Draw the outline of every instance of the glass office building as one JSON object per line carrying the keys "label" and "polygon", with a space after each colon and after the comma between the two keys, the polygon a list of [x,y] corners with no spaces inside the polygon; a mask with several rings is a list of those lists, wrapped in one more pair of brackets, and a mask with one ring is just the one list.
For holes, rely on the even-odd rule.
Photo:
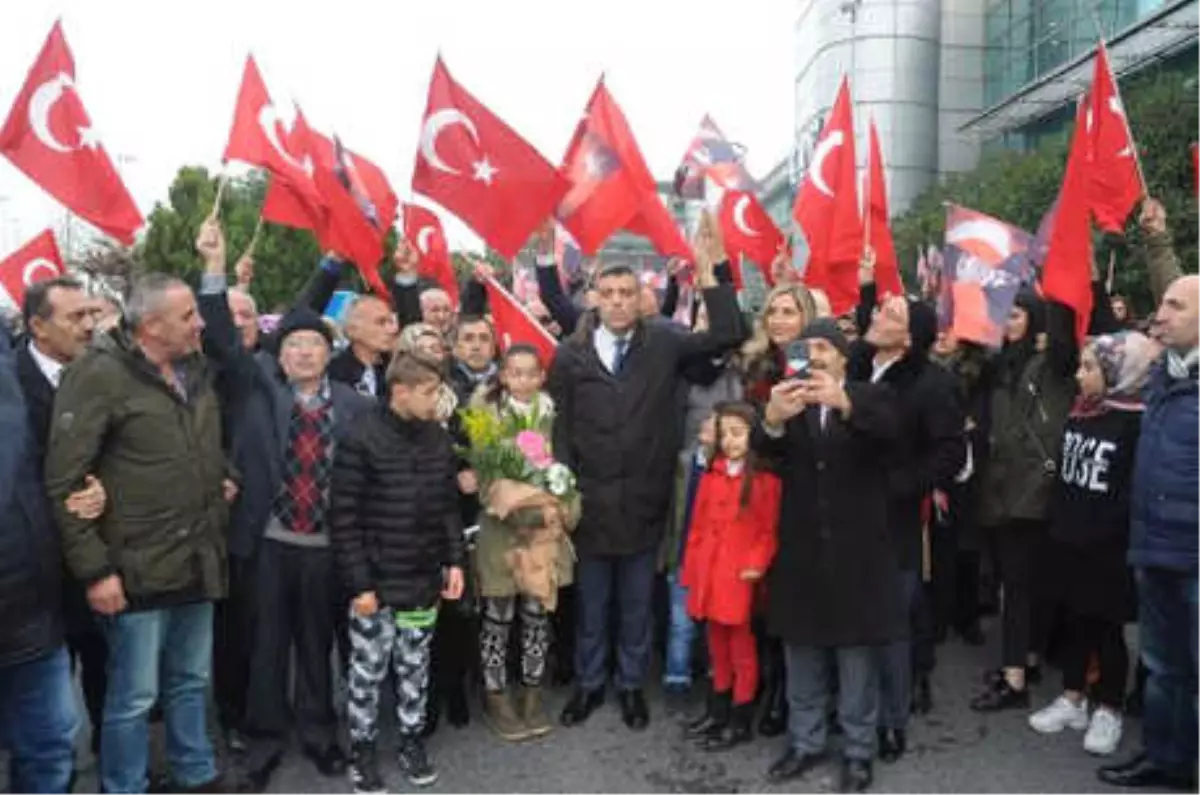
{"label": "glass office building", "polygon": [[985,66],[985,106],[992,106],[1037,79],[1051,74],[1073,59],[1091,53],[1100,34],[1110,40],[1139,21],[1147,19],[1171,3],[1166,0],[1027,0],[988,0],[985,15],[986,43]]}

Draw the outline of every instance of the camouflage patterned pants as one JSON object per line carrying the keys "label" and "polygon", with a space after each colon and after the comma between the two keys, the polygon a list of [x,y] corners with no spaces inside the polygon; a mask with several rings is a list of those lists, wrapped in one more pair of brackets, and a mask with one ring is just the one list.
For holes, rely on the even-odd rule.
{"label": "camouflage patterned pants", "polygon": [[380,691],[388,670],[389,658],[394,670],[397,724],[401,736],[418,736],[423,728],[429,684],[431,644],[434,628],[432,620],[425,626],[413,626],[389,608],[381,608],[375,615],[364,617],[358,616],[351,610],[349,630],[351,646],[351,656],[348,674],[348,722],[352,743],[373,742],[377,737]]}

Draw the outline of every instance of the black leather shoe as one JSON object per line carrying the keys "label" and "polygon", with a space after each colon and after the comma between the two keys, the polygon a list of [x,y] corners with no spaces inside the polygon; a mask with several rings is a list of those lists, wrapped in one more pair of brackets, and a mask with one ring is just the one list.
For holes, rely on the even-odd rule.
{"label": "black leather shoe", "polygon": [[686,739],[702,739],[715,731],[719,731],[728,723],[731,706],[731,692],[710,693],[707,702],[705,713],[699,718],[688,722],[684,728],[684,735]]}
{"label": "black leather shoe", "polygon": [[1030,705],[1029,691],[1027,687],[1017,691],[1007,681],[1003,681],[997,685],[989,687],[970,702],[970,708],[977,712],[994,712],[1009,709],[1028,709]]}
{"label": "black leather shoe", "polygon": [[859,793],[867,791],[873,782],[873,775],[871,763],[866,761],[854,759],[844,759],[841,768],[838,791],[844,793]]}
{"label": "black leather shoe", "polygon": [[803,776],[818,764],[820,759],[819,755],[807,754],[802,754],[789,747],[785,754],[774,762],[769,769],[767,776],[768,780],[774,783],[780,783],[790,781]]}
{"label": "black leather shoe", "polygon": [[906,751],[907,746],[906,739],[906,732],[902,730],[892,730],[882,728],[878,730],[879,750],[879,757],[881,761],[890,764],[900,759]]}
{"label": "black leather shoe", "polygon": [[560,718],[561,724],[568,727],[585,722],[592,713],[604,703],[604,690],[586,691],[578,688],[572,695],[562,712]]}
{"label": "black leather shoe", "polygon": [[747,742],[753,739],[752,725],[755,712],[755,705],[752,701],[745,704],[736,705],[732,707],[730,720],[726,726],[711,733],[701,742],[700,746],[702,750],[711,752],[727,750]]}
{"label": "black leather shoe", "polygon": [[325,777],[340,777],[345,773],[347,766],[346,756],[338,745],[334,744],[322,749],[311,747],[304,748],[303,755],[314,764],[320,774]]}
{"label": "black leather shoe", "polygon": [[1160,767],[1146,756],[1142,754],[1127,763],[1099,768],[1097,774],[1099,779],[1109,785],[1128,788],[1141,788],[1170,789],[1184,791],[1195,791],[1197,784],[1194,776],[1184,772],[1166,770]]}
{"label": "black leather shoe", "polygon": [[626,726],[633,730],[638,731],[645,729],[649,721],[649,714],[644,695],[641,689],[619,691],[619,703],[621,711],[622,719]]}

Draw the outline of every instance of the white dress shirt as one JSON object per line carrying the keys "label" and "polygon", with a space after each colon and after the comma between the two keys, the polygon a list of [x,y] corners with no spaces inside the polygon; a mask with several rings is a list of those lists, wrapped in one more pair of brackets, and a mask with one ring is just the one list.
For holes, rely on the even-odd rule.
{"label": "white dress shirt", "polygon": [[628,355],[628,346],[631,336],[630,332],[619,337],[600,324],[594,334],[594,344],[596,352],[601,362],[610,373],[616,373],[617,340],[624,340],[626,346],[624,355]]}
{"label": "white dress shirt", "polygon": [[62,374],[64,368],[63,364],[47,356],[40,351],[35,343],[30,342],[29,349],[32,358],[49,383],[56,391],[61,382]]}

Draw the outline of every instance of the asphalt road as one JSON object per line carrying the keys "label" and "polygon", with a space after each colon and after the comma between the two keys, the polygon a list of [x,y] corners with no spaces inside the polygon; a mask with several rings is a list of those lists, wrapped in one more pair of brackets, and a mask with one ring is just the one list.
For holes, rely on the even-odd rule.
{"label": "asphalt road", "polygon": [[[680,725],[684,715],[667,713],[661,699],[654,699],[651,727],[639,734],[626,729],[612,700],[583,727],[557,730],[542,741],[513,747],[494,740],[479,720],[462,730],[440,730],[430,743],[430,751],[443,776],[435,788],[447,792],[708,792],[822,791],[834,788],[835,761],[786,787],[770,787],[763,774],[785,745],[781,739],[761,740],[724,754],[703,754],[681,738]],[[903,792],[969,792],[974,791],[1079,792],[1101,788],[1093,772],[1098,763],[1081,749],[1082,736],[1074,733],[1046,739],[1026,727],[1024,714],[1010,713],[983,717],[970,712],[966,705],[989,655],[951,641],[942,647],[935,679],[935,710],[929,716],[914,720],[909,754],[895,765],[876,764],[876,790]],[[301,759],[292,763],[272,785],[280,791],[301,791],[333,784],[314,780],[311,766]],[[389,761],[385,775],[394,792],[408,789]],[[1052,696],[1053,688],[1044,683],[1038,700]],[[1125,745],[1137,739],[1136,728]],[[556,704],[567,696],[559,693]]]}
{"label": "asphalt road", "polygon": [[[624,728],[612,699],[583,726],[568,730],[558,727],[546,738],[518,745],[504,744],[490,735],[476,711],[466,729],[441,728],[429,742],[429,751],[442,776],[430,792],[818,792],[833,789],[837,766],[834,760],[785,788],[769,786],[763,774],[784,745],[781,739],[761,740],[724,754],[701,753],[682,739],[680,729],[688,704],[669,709],[656,690],[651,701],[651,725],[637,734]],[[1017,711],[984,716],[971,713],[966,704],[979,685],[981,670],[997,658],[993,647],[970,648],[953,639],[940,647],[934,679],[935,710],[928,716],[915,718],[910,728],[910,752],[895,765],[875,764],[876,792],[1067,792],[1112,791],[1095,779],[1095,769],[1104,762],[1082,751],[1082,734],[1069,731],[1053,737],[1038,736],[1026,726],[1026,713]],[[320,778],[311,764],[292,751],[272,780],[271,792],[350,792],[347,780]],[[380,747],[384,775],[391,792],[412,791],[395,767],[391,735],[386,733]],[[1058,675],[1052,671],[1033,693],[1038,707],[1057,695]],[[1118,759],[1138,746],[1140,724],[1129,719]],[[94,773],[83,775],[80,791],[95,791]],[[568,693],[555,692],[550,703],[556,712]],[[698,696],[690,708],[700,708]],[[989,639],[998,633],[990,627]]]}

